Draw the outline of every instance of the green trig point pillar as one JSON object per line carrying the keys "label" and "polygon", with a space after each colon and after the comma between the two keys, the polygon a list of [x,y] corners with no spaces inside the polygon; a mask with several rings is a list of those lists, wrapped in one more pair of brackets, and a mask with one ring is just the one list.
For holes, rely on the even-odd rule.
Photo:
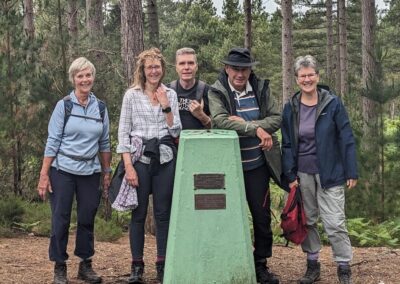
{"label": "green trig point pillar", "polygon": [[219,130],[186,130],[181,133],[179,146],[168,240],[164,284],[249,284],[256,283],[246,200],[245,194],[238,136],[235,131]]}

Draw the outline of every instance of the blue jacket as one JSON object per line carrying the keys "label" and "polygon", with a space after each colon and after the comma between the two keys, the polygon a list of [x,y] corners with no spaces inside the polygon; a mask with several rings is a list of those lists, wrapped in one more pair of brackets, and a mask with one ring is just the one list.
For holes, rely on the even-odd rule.
{"label": "blue jacket", "polygon": [[[318,88],[318,99],[315,130],[315,136],[317,151],[317,161],[322,188],[328,188],[346,183],[348,179],[358,179],[357,168],[355,140],[352,131],[347,113],[339,97],[327,90]],[[297,173],[298,143],[299,119],[300,92],[297,92],[284,107],[283,113],[282,130],[282,163],[284,178],[288,183],[292,182],[296,179]]]}

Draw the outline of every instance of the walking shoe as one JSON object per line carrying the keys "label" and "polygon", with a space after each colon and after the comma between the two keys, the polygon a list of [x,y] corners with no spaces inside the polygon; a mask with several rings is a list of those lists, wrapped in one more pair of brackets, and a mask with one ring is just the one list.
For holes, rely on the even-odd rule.
{"label": "walking shoe", "polygon": [[338,276],[340,284],[352,284],[351,277],[351,269],[349,265],[339,265],[337,271]]}
{"label": "walking shoe", "polygon": [[67,276],[67,268],[66,263],[55,263],[54,270],[54,284],[66,284],[68,283]]}
{"label": "walking shoe", "polygon": [[165,265],[165,261],[157,261],[156,264],[157,280],[160,282],[158,283],[163,283],[164,269]]}
{"label": "walking shoe", "polygon": [[255,267],[257,283],[264,284],[279,284],[279,280],[276,276],[276,275],[270,272],[268,267],[266,265],[266,261],[256,261],[255,263]]}
{"label": "walking shoe", "polygon": [[143,276],[144,270],[144,263],[142,262],[132,262],[131,270],[131,274],[128,280],[128,283],[131,284],[143,284],[144,282]]}
{"label": "walking shoe", "polygon": [[84,260],[79,263],[78,278],[79,279],[86,281],[84,282],[93,283],[100,283],[102,282],[102,278],[99,276],[97,274],[93,269],[92,266],[92,259],[88,259]]}
{"label": "walking shoe", "polygon": [[307,260],[307,269],[304,276],[303,276],[299,281],[300,284],[311,284],[320,279],[320,263],[316,260]]}

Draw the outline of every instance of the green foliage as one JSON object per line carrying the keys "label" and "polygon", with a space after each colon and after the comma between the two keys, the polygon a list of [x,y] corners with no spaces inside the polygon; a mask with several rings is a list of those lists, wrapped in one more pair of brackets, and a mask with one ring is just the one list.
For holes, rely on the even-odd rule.
{"label": "green foliage", "polygon": [[117,240],[122,236],[123,232],[122,228],[115,222],[111,221],[105,221],[104,219],[100,218],[96,218],[95,225],[95,237],[97,241],[104,242],[112,242]]}
{"label": "green foliage", "polygon": [[25,212],[24,207],[24,203],[20,198],[16,197],[9,197],[0,200],[0,226],[2,227],[11,228],[14,222],[19,222],[22,220],[24,212]]}
{"label": "green foliage", "polygon": [[363,218],[348,219],[348,229],[351,240],[353,246],[361,246],[365,247],[374,246],[379,246],[400,247],[400,219],[396,219],[388,221],[378,224],[374,224],[370,221],[368,221]]}
{"label": "green foliage", "polygon": [[30,232],[38,236],[50,237],[51,228],[51,211],[49,203],[47,203],[39,202],[41,203],[33,202],[30,203],[26,202],[25,207],[25,212],[24,217],[22,222],[16,225],[21,229],[26,232]]}

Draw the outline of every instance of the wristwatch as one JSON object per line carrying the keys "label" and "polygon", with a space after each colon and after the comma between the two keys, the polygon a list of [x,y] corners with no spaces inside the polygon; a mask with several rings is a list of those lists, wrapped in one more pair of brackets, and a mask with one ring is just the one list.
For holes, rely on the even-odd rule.
{"label": "wristwatch", "polygon": [[165,113],[170,113],[171,111],[171,107],[168,106],[168,107],[162,109],[162,112]]}
{"label": "wristwatch", "polygon": [[106,174],[107,173],[112,173],[112,171],[111,167],[107,167],[109,168],[105,168],[101,171]]}

